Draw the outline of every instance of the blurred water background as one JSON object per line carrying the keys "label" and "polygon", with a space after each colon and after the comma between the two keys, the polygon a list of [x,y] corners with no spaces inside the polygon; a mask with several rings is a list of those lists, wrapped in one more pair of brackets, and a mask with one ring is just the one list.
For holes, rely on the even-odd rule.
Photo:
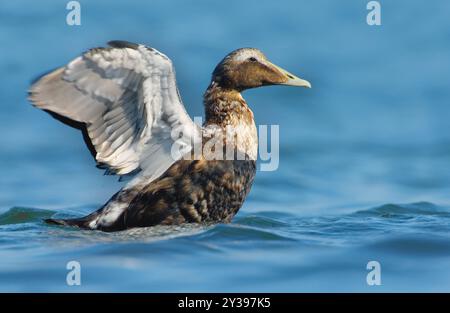
{"label": "blurred water background", "polygon": [[[65,1],[17,1],[0,2],[0,291],[446,291],[450,291],[450,6],[447,0],[415,1],[382,1],[382,26],[368,26],[366,22],[366,1],[299,0],[285,1],[136,1],[81,1],[81,26],[67,26]],[[189,114],[202,115],[202,95],[215,65],[227,53],[236,48],[250,46],[259,48],[275,63],[312,82],[312,90],[281,87],[272,87],[246,91],[244,96],[253,109],[257,124],[280,124],[280,166],[276,172],[258,172],[251,194],[232,224],[207,227],[190,226],[131,230],[112,234],[82,231],[45,225],[41,219],[52,215],[77,216],[93,211],[121,187],[121,183],[97,170],[79,132],[61,124],[33,107],[25,99],[30,80],[43,72],[64,64],[89,48],[103,45],[111,39],[125,39],[153,46],[171,57],[176,67],[180,91]],[[82,285],[70,287],[66,285],[66,262],[78,260],[82,267]],[[366,265],[371,259],[381,263],[382,286],[368,286]]]}

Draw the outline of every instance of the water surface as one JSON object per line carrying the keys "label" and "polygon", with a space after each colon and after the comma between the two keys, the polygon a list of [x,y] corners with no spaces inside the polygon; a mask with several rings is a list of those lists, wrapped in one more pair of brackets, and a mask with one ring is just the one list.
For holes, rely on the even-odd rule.
{"label": "water surface", "polygon": [[[216,2],[201,0],[192,3],[185,1],[82,1],[82,26],[70,27],[65,24],[65,1],[13,1],[0,4],[0,158],[0,291],[436,291],[450,291],[450,122],[450,18],[450,4],[446,0],[395,2],[382,2],[382,27],[370,27],[365,23],[367,1],[238,1]],[[52,216],[67,217],[83,215],[96,209],[123,185],[98,171],[78,132],[59,123],[26,102],[26,91],[31,80],[39,74],[67,62],[86,49],[101,45],[112,39],[124,39],[148,44],[170,55],[176,67],[180,90],[189,114],[202,115],[201,97],[216,63],[229,51],[242,46],[259,47],[275,63],[312,82],[312,90],[281,87],[273,87],[247,91],[244,95],[254,112],[257,124],[276,124],[280,126],[280,166],[276,172],[258,172],[251,194],[232,223],[226,225],[143,228],[108,234],[46,225],[41,220]],[[82,268],[82,285],[70,287],[66,285],[66,263],[72,260],[80,261]],[[367,286],[367,262],[377,260],[382,267],[382,286]]]}

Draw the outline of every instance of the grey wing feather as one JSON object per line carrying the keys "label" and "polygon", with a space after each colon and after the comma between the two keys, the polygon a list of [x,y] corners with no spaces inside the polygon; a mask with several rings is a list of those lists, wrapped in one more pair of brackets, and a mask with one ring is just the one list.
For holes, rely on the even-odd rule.
{"label": "grey wing feather", "polygon": [[200,129],[189,117],[179,97],[174,70],[171,62],[166,56],[154,49],[140,45],[120,41],[110,42],[112,47],[93,49],[76,58],[67,65],[44,76],[32,85],[30,91],[30,99],[34,106],[85,125],[91,143],[95,150],[95,157],[99,166],[119,175],[125,175],[141,170],[148,178],[153,179],[159,176],[182,155],[172,153],[174,141],[171,135],[173,130],[183,133],[182,139],[176,141],[183,147],[187,148],[184,152],[189,151],[189,146],[200,133]]}

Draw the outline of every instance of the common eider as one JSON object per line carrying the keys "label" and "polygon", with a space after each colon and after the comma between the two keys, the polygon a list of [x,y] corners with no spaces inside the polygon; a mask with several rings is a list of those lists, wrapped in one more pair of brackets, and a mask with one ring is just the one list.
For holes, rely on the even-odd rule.
{"label": "common eider", "polygon": [[240,208],[249,192],[255,176],[258,141],[256,128],[252,112],[241,95],[243,90],[270,85],[288,85],[311,88],[310,83],[271,63],[260,50],[252,48],[241,48],[230,53],[218,64],[213,72],[210,84],[204,95],[205,121],[202,126],[196,125],[187,113],[178,92],[173,65],[167,56],[152,48],[124,41],[110,41],[108,47],[93,48],[65,65],[41,77],[30,87],[29,98],[35,107],[42,109],[61,121],[82,131],[86,142],[97,162],[97,167],[104,169],[110,174],[133,176],[129,182],[98,210],[84,217],[72,219],[46,219],[47,223],[61,225],[75,226],[84,229],[107,231],[118,231],[130,228],[189,223],[206,223],[229,222]]}

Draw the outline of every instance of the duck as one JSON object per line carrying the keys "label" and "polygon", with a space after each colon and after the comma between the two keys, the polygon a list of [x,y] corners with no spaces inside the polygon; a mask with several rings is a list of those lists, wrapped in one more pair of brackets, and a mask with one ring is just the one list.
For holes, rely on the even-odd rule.
{"label": "duck", "polygon": [[239,48],[226,55],[215,68],[203,98],[205,121],[200,124],[191,119],[183,104],[177,86],[174,66],[168,57],[154,48],[122,40],[109,41],[107,46],[90,49],[68,63],[36,79],[29,88],[29,99],[33,106],[44,111],[65,124],[80,130],[88,148],[95,159],[97,167],[105,170],[105,174],[129,178],[125,185],[96,211],[84,217],[65,219],[52,218],[44,220],[48,224],[109,232],[120,231],[132,228],[165,225],[229,223],[243,205],[255,178],[258,149],[258,137],[253,113],[242,95],[243,91],[264,86],[279,85],[312,88],[310,83],[270,62],[262,52],[255,48]]}

